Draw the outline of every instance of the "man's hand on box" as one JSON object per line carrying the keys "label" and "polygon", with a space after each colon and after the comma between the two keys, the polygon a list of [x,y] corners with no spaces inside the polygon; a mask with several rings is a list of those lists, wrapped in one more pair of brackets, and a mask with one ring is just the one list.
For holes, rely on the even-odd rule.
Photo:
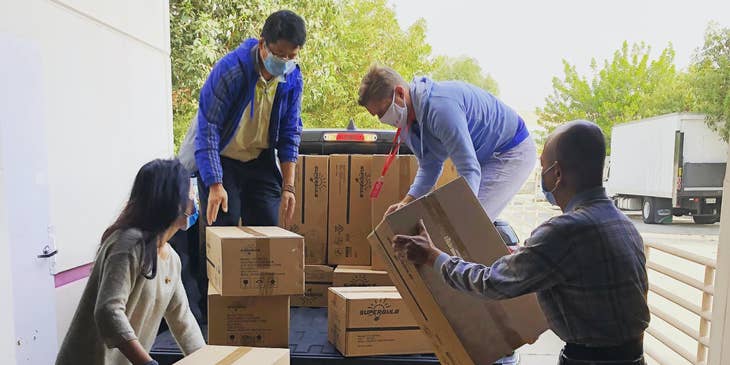
{"label": "man's hand on box", "polygon": [[405,259],[415,264],[426,265],[432,266],[435,262],[438,256],[442,253],[433,243],[422,220],[419,220],[419,234],[414,236],[402,235],[396,235],[393,239],[393,248],[397,256],[401,259]]}
{"label": "man's hand on box", "polygon": [[384,215],[384,218],[389,215],[397,211],[406,205],[406,204],[402,202],[397,202],[399,203],[392,204],[387,210]]}

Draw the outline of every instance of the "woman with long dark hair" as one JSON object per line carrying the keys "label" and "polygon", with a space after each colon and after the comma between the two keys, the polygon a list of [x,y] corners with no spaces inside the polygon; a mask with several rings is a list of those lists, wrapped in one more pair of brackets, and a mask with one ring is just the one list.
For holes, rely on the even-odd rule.
{"label": "woman with long dark hair", "polygon": [[181,278],[181,265],[179,257],[167,242],[179,229],[188,229],[197,218],[197,207],[191,191],[189,175],[178,160],[157,160],[145,164],[136,176],[128,202],[117,219],[103,234],[92,272],[56,361],[57,365],[85,364],[104,365],[130,364],[139,365],[157,364],[148,354],[158,331],[162,317],[166,320],[176,340],[185,354],[193,352],[205,344],[201,331],[190,310]]}

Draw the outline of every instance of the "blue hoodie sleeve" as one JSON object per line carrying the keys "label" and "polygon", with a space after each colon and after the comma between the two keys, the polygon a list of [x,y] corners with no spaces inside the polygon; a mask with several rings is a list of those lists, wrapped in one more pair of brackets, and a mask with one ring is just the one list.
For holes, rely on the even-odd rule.
{"label": "blue hoodie sleeve", "polygon": [[434,187],[443,168],[443,161],[441,161],[432,157],[424,157],[418,160],[419,167],[413,183],[410,188],[408,194],[409,195],[415,198],[419,198],[427,193]]}
{"label": "blue hoodie sleeve", "polygon": [[222,169],[220,159],[220,135],[235,96],[235,85],[241,85],[242,74],[237,65],[236,55],[233,51],[219,61],[213,68],[200,92],[198,116],[198,129],[195,141],[195,157],[200,175],[206,187],[216,183],[222,183]]}
{"label": "blue hoodie sleeve", "polygon": [[287,109],[279,126],[279,137],[277,143],[277,149],[280,162],[296,162],[298,157],[298,153],[303,126],[301,118],[301,103],[303,88],[303,78],[298,66],[293,79],[294,86],[290,92]]}
{"label": "blue hoodie sleeve", "polygon": [[468,128],[468,124],[464,113],[457,103],[445,100],[438,103],[432,103],[430,121],[432,134],[445,146],[449,156],[454,164],[459,175],[465,178],[465,179],[476,196],[478,194],[481,177],[481,169]]}

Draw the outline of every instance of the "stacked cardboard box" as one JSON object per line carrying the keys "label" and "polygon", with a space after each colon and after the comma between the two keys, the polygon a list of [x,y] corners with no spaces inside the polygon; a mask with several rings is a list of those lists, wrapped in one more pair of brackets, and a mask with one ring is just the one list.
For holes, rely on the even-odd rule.
{"label": "stacked cardboard box", "polygon": [[305,291],[304,295],[294,296],[291,297],[291,306],[296,307],[327,307],[327,293],[329,288],[333,286],[333,268],[325,265],[305,265]]}
{"label": "stacked cardboard box", "polygon": [[208,227],[206,233],[207,269],[210,282],[208,300],[208,334],[209,344],[216,345],[270,347],[288,347],[289,319],[289,295],[300,295],[304,294],[304,241],[301,236],[278,227]]}
{"label": "stacked cardboard box", "polygon": [[344,356],[351,356],[388,355],[432,353],[433,349],[429,341],[412,316],[395,288],[391,287],[349,288],[330,288],[328,312],[328,338]]}
{"label": "stacked cardboard box", "polygon": [[174,364],[181,365],[209,365],[214,364],[237,365],[248,365],[252,364],[261,365],[290,365],[289,349],[280,349],[245,347],[218,346],[206,346]]}
{"label": "stacked cardboard box", "polygon": [[305,264],[310,265],[322,265],[327,263],[327,237],[328,231],[327,227],[328,217],[328,164],[329,160],[328,156],[309,155],[311,156],[300,156],[295,173],[295,180],[296,202],[294,215],[292,221],[287,226],[282,212],[279,222],[282,227],[290,231],[302,235],[305,240]]}
{"label": "stacked cardboard box", "polygon": [[447,159],[444,163],[442,172],[437,181],[435,187],[437,189],[453,181],[459,177],[458,171],[457,170],[451,159]]}
{"label": "stacked cardboard box", "polygon": [[508,253],[502,239],[464,179],[461,178],[410,204],[386,218],[369,237],[375,249],[387,258],[388,272],[418,324],[430,338],[440,362],[445,365],[476,365],[489,364],[526,343],[533,343],[548,325],[533,293],[513,299],[498,301],[487,300],[453,289],[431,267],[414,265],[395,256],[389,238],[397,234],[416,234],[419,220],[423,220],[435,245],[445,252],[473,262],[490,264]]}
{"label": "stacked cardboard box", "polygon": [[328,265],[370,265],[371,253],[367,237],[371,229],[371,203],[370,194],[372,186],[371,172],[372,155],[329,155],[329,204]]}
{"label": "stacked cardboard box", "polygon": [[392,286],[393,284],[386,271],[373,270],[371,266],[354,266],[340,265],[334,270],[333,279],[333,287],[357,287],[380,286]]}

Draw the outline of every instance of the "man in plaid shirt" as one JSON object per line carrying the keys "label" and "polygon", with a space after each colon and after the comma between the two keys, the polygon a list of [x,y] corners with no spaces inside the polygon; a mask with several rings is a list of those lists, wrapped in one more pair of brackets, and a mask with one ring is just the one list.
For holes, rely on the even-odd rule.
{"label": "man in plaid shirt", "polygon": [[396,253],[418,264],[431,265],[454,288],[491,299],[512,298],[535,292],[552,329],[566,344],[561,354],[559,364],[643,364],[643,334],[649,323],[650,317],[646,299],[648,287],[642,238],[630,220],[613,205],[602,186],[602,175],[606,148],[603,134],[597,125],[584,121],[574,121],[559,128],[548,138],[541,156],[543,190],[548,200],[562,209],[563,214],[547,221],[537,228],[519,251],[501,258],[489,266],[466,262],[458,257],[451,257],[434,246],[422,222],[420,235],[414,236],[397,235],[393,240]]}

